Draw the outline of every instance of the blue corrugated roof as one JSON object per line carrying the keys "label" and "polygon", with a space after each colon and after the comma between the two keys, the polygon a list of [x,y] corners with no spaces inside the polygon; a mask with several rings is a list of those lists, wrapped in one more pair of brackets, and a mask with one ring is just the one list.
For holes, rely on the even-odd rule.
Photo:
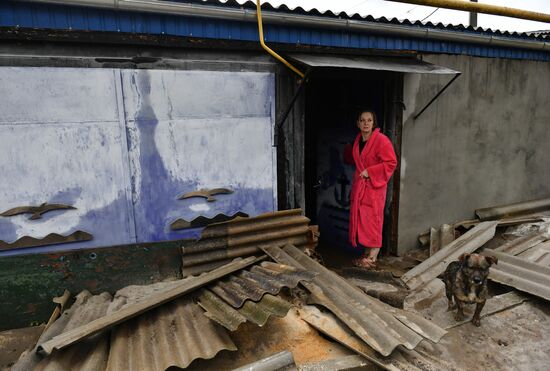
{"label": "blue corrugated roof", "polygon": [[[16,1],[2,1],[0,5],[0,26],[31,28],[135,33],[229,40],[254,41],[258,40],[257,24],[251,22],[214,19],[147,13],[120,11],[106,9],[49,4],[41,4]],[[301,44],[346,48],[358,48],[392,50],[414,50],[422,52],[461,54],[485,57],[496,57],[550,61],[550,52],[497,47],[457,42],[379,35],[330,29],[267,24],[264,26],[266,41],[274,43]],[[300,8],[291,10],[284,6],[274,8],[268,4],[262,6],[267,10],[315,16],[360,19],[365,21],[405,25],[412,27],[424,27],[469,33],[496,35],[513,39],[544,40],[546,36],[525,33],[521,34],[470,28],[459,26],[392,20],[381,18],[377,19],[342,13],[336,14],[329,12],[321,13],[315,9],[307,12]],[[233,0],[223,3],[216,0],[188,0],[183,2],[214,6],[233,7],[254,7],[254,2],[248,2],[242,5]]]}

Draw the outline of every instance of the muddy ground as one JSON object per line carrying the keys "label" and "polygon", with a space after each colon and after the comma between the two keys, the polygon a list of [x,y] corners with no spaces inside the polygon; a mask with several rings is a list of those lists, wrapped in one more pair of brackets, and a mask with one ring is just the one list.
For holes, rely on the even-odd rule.
{"label": "muddy ground", "polygon": [[[437,345],[425,340],[417,347],[417,351],[426,358],[443,361],[450,369],[465,370],[547,370],[550,363],[550,307],[547,302],[531,298],[529,301],[482,318],[482,327],[476,327],[468,322],[450,329]],[[239,349],[237,352],[224,351],[212,360],[195,360],[188,369],[193,370],[214,370],[231,369],[268,356],[285,349],[291,351],[297,364],[302,365],[342,357],[353,353],[339,344],[328,339],[299,319],[295,311],[291,310],[285,319],[273,318],[262,328],[249,324],[244,324],[231,336]],[[42,330],[37,327],[24,329],[7,331],[0,333],[0,369],[5,369],[11,365],[23,349],[34,342]],[[363,369],[377,369],[373,366],[364,366]],[[426,369],[439,369],[434,366]]]}
{"label": "muddy ground", "polygon": [[[438,288],[435,296],[428,300],[420,301],[421,305],[412,305],[409,309],[416,311],[444,327],[449,327],[447,333],[437,345],[425,340],[415,350],[426,359],[433,360],[433,364],[425,364],[423,369],[430,370],[447,369],[468,370],[549,370],[550,360],[550,303],[526,294],[527,301],[515,303],[511,306],[498,309],[495,313],[487,315],[481,319],[482,327],[475,327],[469,322],[459,324],[453,323],[452,313],[446,312],[446,299],[443,291]],[[310,365],[314,365],[318,362],[336,359],[355,354],[350,350],[320,334],[299,318],[296,310],[291,310],[285,318],[271,318],[265,326],[259,327],[250,323],[243,324],[231,336],[239,350],[235,352],[222,351],[212,360],[196,360],[190,365],[189,370],[219,370],[230,369],[244,365],[287,349],[292,352],[297,365]],[[7,331],[0,333],[0,369],[3,370],[10,366],[24,349],[33,345],[42,330],[39,326],[25,329]],[[399,276],[423,259],[423,256],[403,258],[383,258],[378,266],[389,269],[395,276]],[[341,268],[350,265],[352,255],[325,253],[323,258],[327,266]],[[495,294],[501,294],[511,290],[510,288],[497,286]],[[378,369],[372,364],[360,368],[373,370]]]}

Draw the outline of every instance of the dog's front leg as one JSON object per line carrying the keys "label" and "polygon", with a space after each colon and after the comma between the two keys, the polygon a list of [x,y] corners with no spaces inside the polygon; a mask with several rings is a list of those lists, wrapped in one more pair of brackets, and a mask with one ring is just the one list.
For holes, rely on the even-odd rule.
{"label": "dog's front leg", "polygon": [[453,295],[451,287],[451,283],[447,281],[445,281],[446,295],[446,296],[448,300],[448,307],[447,311],[450,311],[456,308],[456,304],[453,303]]}
{"label": "dog's front leg", "polygon": [[481,302],[478,302],[472,319],[472,323],[477,327],[481,326],[480,325],[480,315],[481,311],[485,304],[485,301]]}
{"label": "dog's front leg", "polygon": [[458,321],[462,321],[464,318],[464,314],[463,310],[464,306],[464,303],[457,298],[456,295],[454,297],[457,308],[457,312],[455,315],[455,320]]}

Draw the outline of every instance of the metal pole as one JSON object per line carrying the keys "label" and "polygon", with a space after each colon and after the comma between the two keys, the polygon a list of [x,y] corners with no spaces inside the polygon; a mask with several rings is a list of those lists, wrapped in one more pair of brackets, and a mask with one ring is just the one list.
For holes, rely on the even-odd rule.
{"label": "metal pole", "polygon": [[530,20],[534,21],[550,23],[550,14],[546,14],[518,9],[486,4],[480,4],[476,2],[472,2],[460,0],[386,0],[389,1],[396,2],[435,7],[457,10],[473,12],[503,16]]}
{"label": "metal pole", "polygon": [[292,353],[287,350],[283,351],[268,357],[244,366],[235,369],[232,371],[273,371],[285,369],[294,365],[295,363]]}
{"label": "metal pole", "polygon": [[259,37],[260,43],[263,49],[267,51],[267,52],[286,66],[298,75],[303,79],[306,74],[303,73],[274,51],[265,44],[263,30],[263,23],[262,18],[261,5],[260,0],[257,0],[256,5],[257,3],[257,20],[259,33]]}
{"label": "metal pole", "polygon": [[432,103],[449,87],[461,74],[462,73],[458,73],[432,98],[428,104],[421,109],[419,113],[414,116],[413,119],[416,120]]}
{"label": "metal pole", "polygon": [[[470,26],[473,27],[477,27],[477,12],[470,12]],[[471,0],[469,1],[477,3],[479,1],[477,0]]]}

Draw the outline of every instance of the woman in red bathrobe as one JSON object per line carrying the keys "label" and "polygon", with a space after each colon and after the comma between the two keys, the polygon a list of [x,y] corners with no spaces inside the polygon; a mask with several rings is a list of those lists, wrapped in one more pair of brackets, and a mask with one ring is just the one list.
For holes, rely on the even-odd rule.
{"label": "woman in red bathrobe", "polygon": [[357,124],[360,131],[355,140],[353,145],[346,146],[344,153],[344,158],[347,163],[355,165],[356,169],[353,178],[350,202],[350,214],[349,237],[351,243],[355,248],[359,245],[365,249],[362,257],[354,261],[355,265],[368,268],[374,267],[382,244],[382,231],[387,184],[395,169],[397,164],[396,156],[391,141],[377,127],[376,116],[373,111],[363,110],[359,116]]}

